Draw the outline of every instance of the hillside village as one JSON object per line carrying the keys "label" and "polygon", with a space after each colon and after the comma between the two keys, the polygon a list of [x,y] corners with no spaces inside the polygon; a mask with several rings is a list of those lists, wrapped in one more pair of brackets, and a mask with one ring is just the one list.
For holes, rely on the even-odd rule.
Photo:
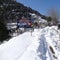
{"label": "hillside village", "polygon": [[[0,26],[2,29],[0,29],[1,31],[0,32],[1,33],[0,36],[4,36],[4,38],[0,37],[1,40],[3,41],[3,40],[6,40],[8,37],[7,36],[9,36],[10,39],[10,36],[12,36],[13,33],[16,32],[17,28],[19,24],[19,29],[24,26],[21,26],[23,24],[24,25],[25,24],[25,27],[24,28],[27,28],[27,26],[28,26],[28,28],[31,28],[31,25],[29,26],[27,24],[33,24],[34,25],[34,23],[37,21],[38,22],[40,20],[41,17],[42,19],[46,19],[47,17],[39,13],[40,13],[30,8],[30,7],[27,7],[20,3],[15,1],[15,0],[8,0],[6,1],[6,0],[2,0],[0,1],[0,25],[2,25]],[[24,21],[23,21],[22,23],[20,22],[20,23],[18,23],[20,21],[24,19]],[[25,20],[27,20],[26,22]],[[22,18],[24,18],[22,19]],[[25,22],[23,23],[23,22]],[[5,26],[3,27],[3,26]],[[6,27],[4,28],[4,27]],[[7,31],[7,30],[9,30]],[[6,31],[4,32],[4,31]],[[44,20],[45,21],[45,20]],[[21,24],[20,24],[21,23]],[[6,36],[5,36],[6,35]]]}
{"label": "hillside village", "polygon": [[[30,29],[33,28],[33,29],[36,28],[42,28],[48,25],[48,22],[46,20],[42,19],[40,18],[42,17],[38,17],[38,16],[34,14],[30,15],[34,18],[30,19],[26,19],[28,18],[23,17],[20,19],[16,21],[18,22],[8,23],[7,22],[7,27],[9,31],[12,33],[13,30],[14,33],[14,31],[17,33],[20,33],[18,31],[19,31],[22,33],[24,29],[24,31],[32,30]],[[17,32],[16,32],[16,30],[18,30]],[[10,31],[10,30],[11,30],[11,31]]]}

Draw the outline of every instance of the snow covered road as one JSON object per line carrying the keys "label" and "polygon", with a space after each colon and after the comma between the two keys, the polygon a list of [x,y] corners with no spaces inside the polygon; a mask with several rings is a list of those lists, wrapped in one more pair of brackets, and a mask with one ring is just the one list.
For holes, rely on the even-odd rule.
{"label": "snow covered road", "polygon": [[0,60],[60,60],[59,55],[60,57],[60,52],[58,48],[60,45],[58,46],[57,40],[58,42],[59,40],[59,32],[58,34],[57,29],[54,25],[53,27],[48,27],[41,29],[37,30],[39,29],[35,29],[33,33],[32,32],[32,37],[30,32],[26,32],[21,35],[18,36],[11,39],[7,42],[3,44],[0,45]]}

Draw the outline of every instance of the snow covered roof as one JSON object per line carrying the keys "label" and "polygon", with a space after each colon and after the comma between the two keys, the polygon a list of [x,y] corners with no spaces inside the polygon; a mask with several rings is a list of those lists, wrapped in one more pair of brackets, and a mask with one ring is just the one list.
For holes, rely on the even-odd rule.
{"label": "snow covered roof", "polygon": [[7,28],[9,29],[13,29],[17,27],[17,23],[7,23]]}
{"label": "snow covered roof", "polygon": [[8,26],[13,25],[17,25],[17,23],[7,23]]}

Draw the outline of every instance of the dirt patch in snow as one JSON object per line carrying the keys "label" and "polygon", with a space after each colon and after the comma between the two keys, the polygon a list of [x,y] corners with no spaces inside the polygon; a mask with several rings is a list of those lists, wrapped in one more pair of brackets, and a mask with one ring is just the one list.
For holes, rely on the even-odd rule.
{"label": "dirt patch in snow", "polygon": [[55,54],[55,53],[52,47],[51,46],[49,47],[51,52],[54,54]]}

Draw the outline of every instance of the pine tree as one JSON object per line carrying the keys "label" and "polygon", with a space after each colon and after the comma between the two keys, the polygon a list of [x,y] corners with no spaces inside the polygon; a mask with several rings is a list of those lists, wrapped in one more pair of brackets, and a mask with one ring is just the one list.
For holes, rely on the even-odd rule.
{"label": "pine tree", "polygon": [[0,41],[2,42],[10,37],[9,34],[9,32],[4,24],[0,21]]}

